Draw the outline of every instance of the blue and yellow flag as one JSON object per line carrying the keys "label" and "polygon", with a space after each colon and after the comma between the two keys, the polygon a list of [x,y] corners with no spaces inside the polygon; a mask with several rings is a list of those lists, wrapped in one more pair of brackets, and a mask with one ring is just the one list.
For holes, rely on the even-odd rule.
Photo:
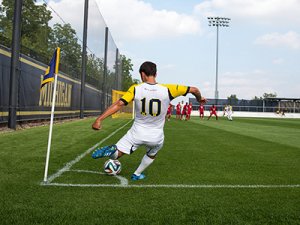
{"label": "blue and yellow flag", "polygon": [[41,86],[41,88],[46,84],[53,81],[54,79],[55,74],[58,74],[59,67],[60,53],[60,48],[57,48],[54,53],[52,58],[45,73]]}

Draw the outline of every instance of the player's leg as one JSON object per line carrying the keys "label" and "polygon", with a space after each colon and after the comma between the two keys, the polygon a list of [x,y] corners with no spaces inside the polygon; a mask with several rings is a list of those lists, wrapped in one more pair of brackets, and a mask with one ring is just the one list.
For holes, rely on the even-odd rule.
{"label": "player's leg", "polygon": [[145,169],[149,167],[153,162],[156,157],[156,156],[158,152],[163,146],[163,141],[162,143],[154,146],[146,146],[147,150],[147,152],[142,159],[141,163],[140,164],[136,170],[131,177],[132,180],[140,180],[145,178],[146,177],[144,173],[143,173]]}
{"label": "player's leg", "polygon": [[167,116],[168,121],[170,121],[171,115],[169,112]]}
{"label": "player's leg", "polygon": [[110,157],[112,155],[118,155],[118,150],[116,145],[114,144],[115,145],[106,146],[99,148],[96,149],[92,154],[92,158],[95,159],[106,157]]}
{"label": "player's leg", "polygon": [[232,121],[232,112],[229,112],[228,115],[230,121]]}
{"label": "player's leg", "polygon": [[212,114],[211,112],[208,118],[208,120],[211,118]]}
{"label": "player's leg", "polygon": [[135,145],[132,140],[132,135],[130,131],[128,131],[116,144],[108,146],[100,147],[102,148],[97,148],[92,154],[92,158],[96,159],[106,157],[108,157],[112,159],[117,159],[121,157],[125,154],[129,154],[136,150],[138,146]]}

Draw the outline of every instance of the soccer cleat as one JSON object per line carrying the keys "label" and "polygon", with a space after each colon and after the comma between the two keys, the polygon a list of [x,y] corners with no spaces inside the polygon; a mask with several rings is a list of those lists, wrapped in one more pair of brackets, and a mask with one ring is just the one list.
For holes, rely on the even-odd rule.
{"label": "soccer cleat", "polygon": [[131,179],[131,180],[135,181],[145,179],[146,178],[145,174],[142,173],[138,176],[134,174],[132,174]]}
{"label": "soccer cleat", "polygon": [[117,149],[116,145],[109,145],[111,146],[106,146],[101,148],[97,148],[92,154],[92,158],[95,159],[104,157],[108,157],[115,153],[115,152]]}

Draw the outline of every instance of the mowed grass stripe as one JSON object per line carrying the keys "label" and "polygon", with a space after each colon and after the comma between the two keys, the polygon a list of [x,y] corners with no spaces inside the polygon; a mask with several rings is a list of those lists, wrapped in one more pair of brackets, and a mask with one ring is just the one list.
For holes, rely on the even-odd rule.
{"label": "mowed grass stripe", "polygon": [[253,119],[253,123],[251,123],[252,119],[244,118],[235,118],[232,122],[222,118],[217,121],[214,120],[210,121],[205,120],[201,121],[195,118],[191,122],[197,123],[203,126],[207,126],[233,133],[247,136],[252,137],[259,139],[277,143],[283,145],[291,146],[293,147],[300,148],[300,120],[296,119],[292,121],[284,119],[271,120],[263,119]]}
{"label": "mowed grass stripe", "polygon": [[[214,184],[297,184],[300,182],[299,171],[300,171],[299,152],[298,148],[288,147],[283,147],[276,143],[259,139],[243,134],[232,133],[213,126],[207,126],[200,123],[193,123],[182,121],[174,121],[166,124],[166,136],[165,149],[159,154],[164,155],[159,157],[166,157],[174,162],[167,165],[172,169],[163,169],[163,166],[158,170],[163,171],[176,171],[174,176],[178,183]],[[210,123],[214,121],[206,121]]]}

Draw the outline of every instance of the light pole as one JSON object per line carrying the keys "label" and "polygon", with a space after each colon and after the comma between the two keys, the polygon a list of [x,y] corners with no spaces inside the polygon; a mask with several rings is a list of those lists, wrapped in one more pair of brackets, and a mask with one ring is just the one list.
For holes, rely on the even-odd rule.
{"label": "light pole", "polygon": [[208,17],[209,26],[215,26],[217,29],[216,47],[216,75],[215,92],[215,98],[216,106],[219,97],[218,86],[218,59],[219,37],[219,27],[229,27],[229,23],[231,19],[230,18],[222,17]]}

